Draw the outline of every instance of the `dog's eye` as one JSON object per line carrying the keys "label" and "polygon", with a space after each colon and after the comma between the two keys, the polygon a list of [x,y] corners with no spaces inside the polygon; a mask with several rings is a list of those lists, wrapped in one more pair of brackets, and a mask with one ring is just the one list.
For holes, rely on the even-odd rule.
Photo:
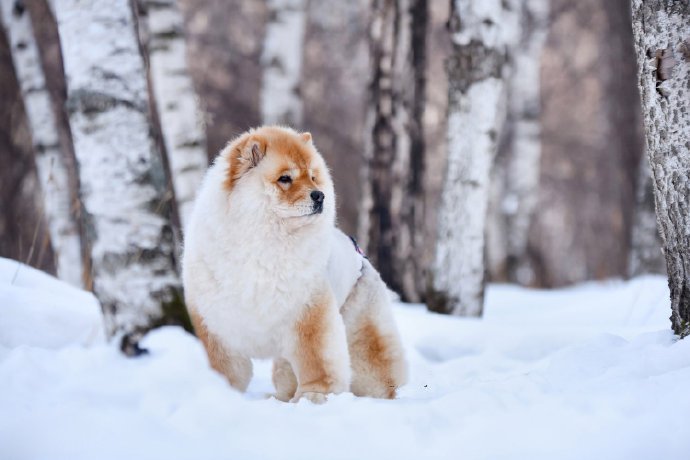
{"label": "dog's eye", "polygon": [[279,177],[278,182],[282,183],[287,184],[291,183],[292,181],[291,177],[287,175],[284,175]]}

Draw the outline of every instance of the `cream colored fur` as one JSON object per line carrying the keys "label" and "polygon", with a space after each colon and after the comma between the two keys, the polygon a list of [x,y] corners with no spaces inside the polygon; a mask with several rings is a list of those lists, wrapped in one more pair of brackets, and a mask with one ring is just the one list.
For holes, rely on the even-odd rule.
{"label": "cream colored fur", "polygon": [[[356,252],[350,240],[335,227],[335,193],[328,169],[311,141],[311,136],[285,128],[268,127],[250,131],[234,141],[218,156],[204,179],[185,235],[183,273],[186,301],[198,335],[204,343],[212,366],[224,375],[235,388],[244,392],[251,378],[251,358],[274,358],[273,379],[278,399],[296,401],[303,397],[315,402],[324,402],[327,394],[349,391],[362,396],[394,398],[398,387],[406,383],[406,365],[385,285],[369,262]],[[316,174],[324,196],[323,213],[305,216],[312,203],[308,193],[293,203],[287,203],[275,178],[278,170],[289,163],[294,174]],[[261,145],[261,159],[228,186],[228,176],[233,161],[251,161],[251,144]],[[298,172],[299,167],[290,158],[307,158],[309,172]],[[287,157],[286,152],[298,141],[299,156]]]}

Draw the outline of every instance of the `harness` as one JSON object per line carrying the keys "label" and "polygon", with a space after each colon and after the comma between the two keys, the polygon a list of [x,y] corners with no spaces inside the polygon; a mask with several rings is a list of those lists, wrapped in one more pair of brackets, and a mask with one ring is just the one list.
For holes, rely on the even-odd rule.
{"label": "harness", "polygon": [[368,258],[358,244],[356,240],[353,236],[349,235],[348,236],[354,246],[355,249],[358,254],[367,259],[369,259]]}

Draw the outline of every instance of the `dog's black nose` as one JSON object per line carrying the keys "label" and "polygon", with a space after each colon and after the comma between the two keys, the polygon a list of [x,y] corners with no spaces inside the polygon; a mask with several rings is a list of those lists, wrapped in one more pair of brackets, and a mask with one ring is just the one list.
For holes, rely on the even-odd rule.
{"label": "dog's black nose", "polygon": [[319,204],[323,202],[324,198],[324,193],[320,191],[316,190],[315,190],[310,193],[311,198],[314,202]]}

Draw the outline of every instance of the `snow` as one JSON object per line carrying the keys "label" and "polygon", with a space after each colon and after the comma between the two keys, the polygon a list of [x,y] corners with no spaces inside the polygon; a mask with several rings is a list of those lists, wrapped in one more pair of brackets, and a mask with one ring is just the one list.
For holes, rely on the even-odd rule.
{"label": "snow", "polygon": [[662,277],[645,277],[626,282],[592,283],[568,289],[547,292],[502,285],[488,286],[484,319],[467,319],[430,314],[420,306],[396,304],[395,312],[411,365],[411,379],[395,401],[375,400],[345,394],[330,398],[326,405],[285,404],[265,396],[272,390],[267,362],[256,363],[254,380],[247,394],[238,394],[208,367],[204,351],[196,339],[177,328],[163,328],[148,335],[142,343],[151,353],[139,359],[124,358],[114,345],[90,335],[91,329],[101,327],[94,298],[34,270],[11,261],[0,260],[0,458],[22,459],[163,458],[169,459],[272,458],[322,459],[327,458],[456,458],[605,459],[688,458],[687,438],[690,433],[687,416],[690,411],[690,340],[676,341],[670,331],[668,290]]}
{"label": "snow", "polygon": [[36,347],[56,349],[72,345],[104,344],[104,329],[99,303],[93,295],[59,281],[51,276],[15,261],[0,258],[0,358],[8,351],[23,347]]}

